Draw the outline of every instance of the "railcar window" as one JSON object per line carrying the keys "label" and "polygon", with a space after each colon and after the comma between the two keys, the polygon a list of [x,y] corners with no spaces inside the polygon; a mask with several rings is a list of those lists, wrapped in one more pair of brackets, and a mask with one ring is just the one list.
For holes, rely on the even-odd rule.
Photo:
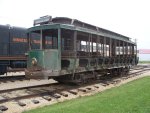
{"label": "railcar window", "polygon": [[81,51],[83,51],[87,52],[87,48],[86,45],[87,47],[86,41],[81,41]]}
{"label": "railcar window", "polygon": [[62,51],[67,50],[73,50],[73,42],[74,44],[73,37],[73,31],[64,29],[62,29],[61,36],[61,42],[62,46],[61,44],[62,50]]}
{"label": "railcar window", "polygon": [[136,54],[137,53],[136,46],[134,46],[134,54]]}
{"label": "railcar window", "polygon": [[102,44],[100,43],[98,43],[98,51],[100,54],[101,56],[102,54]]}
{"label": "railcar window", "polygon": [[93,43],[93,52],[96,52],[96,43]]}
{"label": "railcar window", "polygon": [[[58,47],[58,43],[57,45],[58,41],[58,34],[57,30],[53,29],[51,30],[43,30],[42,33],[42,38],[43,42],[44,42],[42,46],[43,46],[43,49],[57,49]],[[40,49],[41,42],[40,37],[41,39],[41,32],[40,31],[37,31],[30,33],[31,45],[31,49]]]}
{"label": "railcar window", "polygon": [[38,33],[31,33],[30,37],[31,41],[31,49],[40,49],[40,34]]}

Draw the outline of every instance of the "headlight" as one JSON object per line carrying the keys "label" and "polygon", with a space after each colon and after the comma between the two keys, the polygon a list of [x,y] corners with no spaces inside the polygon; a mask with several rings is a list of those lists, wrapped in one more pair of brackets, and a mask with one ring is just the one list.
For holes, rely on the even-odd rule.
{"label": "headlight", "polygon": [[32,62],[31,62],[33,66],[36,66],[37,64],[37,59],[36,58],[32,58]]}

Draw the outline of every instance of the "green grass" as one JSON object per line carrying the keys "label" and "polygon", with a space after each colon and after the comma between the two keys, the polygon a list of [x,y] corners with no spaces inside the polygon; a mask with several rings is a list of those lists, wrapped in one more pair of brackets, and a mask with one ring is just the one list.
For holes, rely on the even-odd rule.
{"label": "green grass", "polygon": [[29,111],[25,112],[26,113],[150,113],[150,77],[144,77],[144,78],[130,82],[124,85],[110,89],[98,94],[96,94],[93,96],[83,97],[76,99],[59,103],[52,105],[47,106]]}
{"label": "green grass", "polygon": [[150,63],[150,61],[139,61],[139,63],[144,64]]}

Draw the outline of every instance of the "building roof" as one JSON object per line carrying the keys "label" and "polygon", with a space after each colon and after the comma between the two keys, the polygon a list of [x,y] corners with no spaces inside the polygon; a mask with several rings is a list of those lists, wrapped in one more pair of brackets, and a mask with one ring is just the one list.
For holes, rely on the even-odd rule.
{"label": "building roof", "polygon": [[150,54],[150,49],[139,49],[139,54]]}

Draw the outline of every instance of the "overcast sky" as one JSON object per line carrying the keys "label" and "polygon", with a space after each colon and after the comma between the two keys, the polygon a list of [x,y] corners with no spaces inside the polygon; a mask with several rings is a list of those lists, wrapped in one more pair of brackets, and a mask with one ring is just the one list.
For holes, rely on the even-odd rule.
{"label": "overcast sky", "polygon": [[13,26],[28,27],[26,28],[33,26],[33,20],[46,15],[50,15],[53,17],[68,17],[76,19],[107,29],[111,30],[134,39],[136,38],[138,42],[138,48],[146,49],[150,49],[150,1],[148,0],[0,0],[0,24],[9,24]]}

